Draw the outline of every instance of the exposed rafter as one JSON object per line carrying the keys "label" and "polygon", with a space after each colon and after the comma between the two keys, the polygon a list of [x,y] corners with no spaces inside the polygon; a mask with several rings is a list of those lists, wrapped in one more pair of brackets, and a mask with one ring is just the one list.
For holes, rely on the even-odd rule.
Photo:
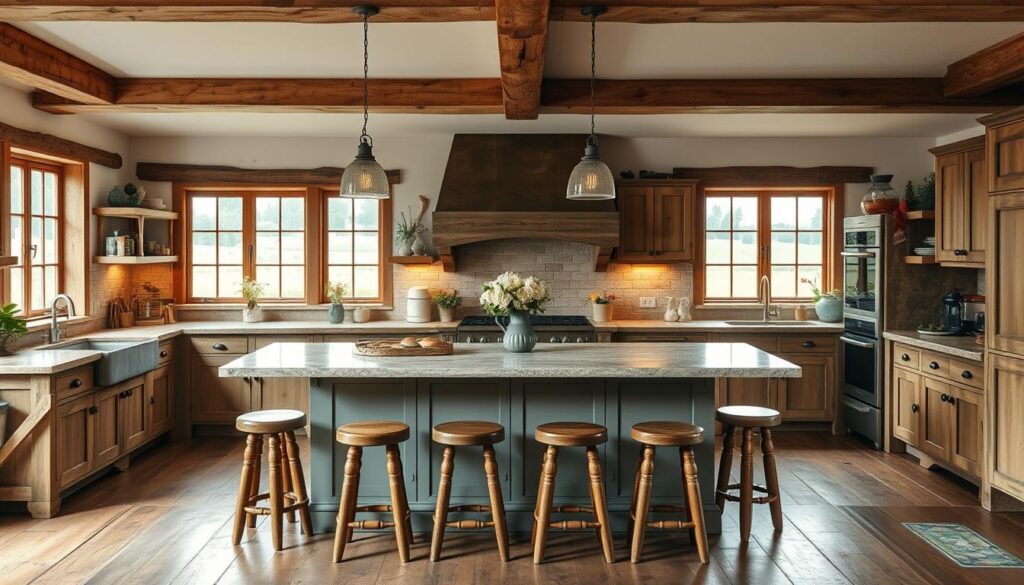
{"label": "exposed rafter", "polygon": [[510,119],[537,119],[539,111],[541,86],[548,29],[550,0],[495,0],[495,5],[503,103],[506,117]]}
{"label": "exposed rafter", "polygon": [[114,78],[100,69],[9,24],[0,22],[0,76],[46,91],[64,98],[91,104],[109,103],[114,98]]}
{"label": "exposed rafter", "polygon": [[976,96],[1011,85],[1024,80],[1024,32],[984,49],[950,65],[944,80],[944,91],[946,96],[953,97]]}

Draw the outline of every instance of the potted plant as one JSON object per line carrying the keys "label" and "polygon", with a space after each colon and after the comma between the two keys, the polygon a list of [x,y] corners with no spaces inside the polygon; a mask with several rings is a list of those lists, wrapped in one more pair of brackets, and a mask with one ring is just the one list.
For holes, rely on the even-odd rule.
{"label": "potted plant", "polygon": [[835,290],[823,293],[818,289],[816,279],[801,278],[801,282],[809,285],[811,289],[815,312],[819,320],[826,322],[840,322],[843,317],[843,307],[842,294],[839,290]]}
{"label": "potted plant", "polygon": [[266,285],[259,283],[248,277],[244,277],[241,286],[240,291],[243,298],[246,302],[246,306],[243,309],[243,321],[247,323],[261,322],[263,319],[263,311],[258,302],[265,292]]}
{"label": "potted plant", "polygon": [[[506,272],[494,280],[486,283],[482,287],[482,293],[479,300],[481,305],[487,313],[495,317],[496,322],[503,332],[503,344],[506,350],[515,353],[531,352],[537,341],[537,336],[530,322],[530,313],[543,312],[543,307],[550,299],[548,286],[545,282],[532,276],[525,278],[511,272]],[[503,325],[501,317],[508,317],[508,326]]]}
{"label": "potted plant", "polygon": [[589,293],[588,299],[592,303],[593,319],[596,322],[606,322],[611,321],[612,308],[612,304],[616,299],[615,294],[607,294],[606,291],[596,292]]}
{"label": "potted plant", "polygon": [[328,313],[329,323],[336,324],[344,322],[345,310],[343,303],[344,298],[348,293],[348,288],[347,284],[340,282],[335,283],[329,282],[325,286],[325,295],[330,302]]}
{"label": "potted plant", "polygon": [[400,212],[401,219],[396,222],[395,234],[398,245],[398,255],[403,256],[409,256],[413,254],[413,244],[417,239],[424,228],[419,218],[408,220],[404,212]]}
{"label": "potted plant", "polygon": [[462,300],[456,289],[442,289],[434,293],[433,300],[438,308],[441,322],[455,322],[455,311],[461,304]]}
{"label": "potted plant", "polygon": [[27,332],[26,319],[17,316],[19,309],[16,304],[9,304],[0,309],[0,355],[11,355],[17,351],[17,342],[19,338]]}

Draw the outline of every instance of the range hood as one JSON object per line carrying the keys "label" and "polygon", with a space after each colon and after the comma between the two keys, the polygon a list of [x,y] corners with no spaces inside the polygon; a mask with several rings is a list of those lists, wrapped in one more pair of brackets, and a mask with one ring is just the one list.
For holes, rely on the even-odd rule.
{"label": "range hood", "polygon": [[554,239],[594,245],[595,270],[604,271],[619,237],[619,216],[613,200],[597,201],[571,201],[566,198],[566,187],[570,173],[580,159],[587,136],[580,134],[455,134],[435,210],[432,216],[433,240],[438,249],[445,271],[455,271],[457,247],[480,242],[513,238]]}

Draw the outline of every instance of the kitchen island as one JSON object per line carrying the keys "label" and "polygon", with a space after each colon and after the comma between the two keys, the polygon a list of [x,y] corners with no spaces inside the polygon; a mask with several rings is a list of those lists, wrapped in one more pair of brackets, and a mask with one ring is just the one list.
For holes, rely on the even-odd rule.
{"label": "kitchen island", "polygon": [[[360,420],[396,419],[409,425],[412,437],[401,446],[414,530],[429,531],[438,483],[441,449],[429,440],[432,425],[452,420],[490,420],[506,426],[506,440],[496,447],[510,530],[530,531],[543,448],[532,439],[536,425],[556,421],[583,421],[606,425],[610,440],[600,448],[613,529],[623,532],[629,508],[639,446],[628,437],[631,426],[640,421],[675,420],[690,422],[705,429],[705,442],[694,450],[709,533],[721,532],[721,515],[714,503],[714,379],[719,378],[800,378],[800,367],[744,343],[634,343],[626,345],[596,344],[539,344],[532,354],[509,354],[499,345],[457,344],[452,356],[368,358],[354,354],[352,343],[274,343],[220,367],[221,377],[302,378],[310,379],[311,507],[315,532],[333,531],[347,448],[334,440],[337,426]],[[568,450],[560,459],[555,498],[561,504],[589,504],[585,455]],[[478,455],[458,457],[462,462],[452,484],[452,504],[488,503],[487,484]],[[655,475],[651,504],[680,504],[682,499],[678,454],[667,448],[659,451],[655,466],[664,471]],[[384,457],[369,452],[363,457],[360,504],[388,503],[389,496]]]}

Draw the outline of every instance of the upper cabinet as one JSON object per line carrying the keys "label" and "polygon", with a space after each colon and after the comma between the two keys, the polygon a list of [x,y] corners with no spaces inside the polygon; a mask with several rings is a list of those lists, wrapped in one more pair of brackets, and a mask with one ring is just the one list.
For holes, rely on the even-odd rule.
{"label": "upper cabinet", "polygon": [[988,161],[988,189],[992,193],[1024,190],[1024,120],[1021,109],[1018,108],[987,117],[981,120],[987,127],[987,139],[986,157]]}
{"label": "upper cabinet", "polygon": [[620,216],[620,240],[615,260],[625,263],[663,263],[692,262],[694,255],[694,216],[697,180],[631,180],[617,183],[617,204]]}
{"label": "upper cabinet", "polygon": [[985,137],[980,137],[931,149],[936,158],[936,261],[953,266],[984,268],[986,243],[988,236],[988,187],[986,177]]}

